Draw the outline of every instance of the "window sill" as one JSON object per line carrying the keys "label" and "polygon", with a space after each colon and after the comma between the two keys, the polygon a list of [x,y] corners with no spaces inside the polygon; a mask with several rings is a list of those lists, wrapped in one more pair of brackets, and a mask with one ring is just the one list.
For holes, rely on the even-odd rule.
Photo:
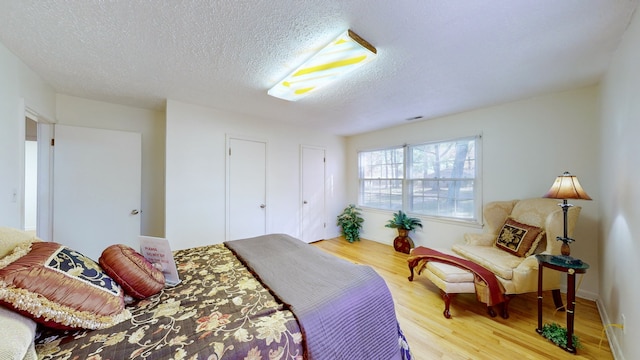
{"label": "window sill", "polygon": [[[471,228],[483,229],[484,224],[475,220],[467,220],[451,218],[443,217],[432,216],[407,212],[408,215],[412,217],[417,217],[423,221],[436,222],[460,226]],[[386,210],[357,205],[363,212],[381,214],[387,215],[390,219],[395,211],[390,210]]]}

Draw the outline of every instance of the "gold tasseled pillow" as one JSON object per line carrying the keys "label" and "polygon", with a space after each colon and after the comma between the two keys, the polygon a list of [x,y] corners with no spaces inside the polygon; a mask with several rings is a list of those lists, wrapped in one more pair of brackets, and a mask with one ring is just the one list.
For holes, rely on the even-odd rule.
{"label": "gold tasseled pillow", "polygon": [[97,263],[78,252],[54,242],[36,242],[31,244],[31,250],[0,270],[0,304],[5,306],[46,326],[61,329],[72,329],[79,328],[96,329],[109,327],[131,316],[124,308],[123,292],[121,287],[101,269]]}
{"label": "gold tasseled pillow", "polygon": [[165,284],[165,279],[162,271],[157,269],[146,259],[140,254],[132,248],[123,244],[118,244],[107,247],[102,253],[99,259],[99,263],[105,272],[120,284],[126,293],[136,299],[143,299],[153,295],[162,290]]}
{"label": "gold tasseled pillow", "polygon": [[546,234],[544,230],[538,227],[522,223],[508,217],[498,234],[495,245],[499,248],[519,257],[525,257],[530,255],[534,252],[542,238]]}

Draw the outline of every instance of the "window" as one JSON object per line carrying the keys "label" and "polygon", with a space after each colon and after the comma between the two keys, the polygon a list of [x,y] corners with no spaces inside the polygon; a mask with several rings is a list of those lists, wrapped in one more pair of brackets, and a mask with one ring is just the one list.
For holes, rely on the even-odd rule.
{"label": "window", "polygon": [[475,137],[450,141],[425,144],[408,147],[408,172],[406,188],[408,196],[407,211],[420,214],[465,219],[475,219],[475,194],[476,162]]}
{"label": "window", "polygon": [[452,140],[369,151],[359,152],[359,173],[360,189],[359,206],[391,210],[402,210],[417,214],[466,220],[477,220],[479,198],[477,160],[479,136]]}
{"label": "window", "polygon": [[360,204],[369,207],[385,209],[398,209],[402,208],[403,196],[404,160],[404,149],[400,147],[388,149],[363,152],[359,152]]}

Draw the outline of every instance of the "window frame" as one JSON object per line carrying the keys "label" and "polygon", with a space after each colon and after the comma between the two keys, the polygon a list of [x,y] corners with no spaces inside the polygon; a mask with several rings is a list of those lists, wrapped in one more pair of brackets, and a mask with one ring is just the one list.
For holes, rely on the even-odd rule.
{"label": "window frame", "polygon": [[[482,134],[476,135],[464,136],[443,140],[439,140],[424,142],[413,144],[407,144],[363,150],[358,150],[357,154],[358,178],[358,206],[364,209],[389,212],[387,211],[393,211],[402,210],[415,216],[446,222],[460,223],[476,225],[482,225],[482,141]],[[410,176],[412,172],[411,165],[412,149],[421,146],[454,143],[466,140],[473,140],[475,153],[474,160],[474,177],[448,178],[440,178],[444,181],[473,181],[473,213],[471,217],[461,217],[433,214],[426,214],[422,212],[416,212],[411,208],[412,200],[412,184],[418,181],[423,181],[430,178],[419,178]],[[370,178],[364,178],[362,173],[361,154],[372,152],[393,150],[403,148],[403,173],[400,179],[402,180],[401,191],[401,195],[402,199],[400,207],[394,206],[391,202],[389,207],[379,207],[373,206],[369,203],[365,204],[363,197],[366,192],[363,182],[373,180]],[[434,178],[431,180],[438,180],[438,178]],[[390,180],[386,178],[384,180]]]}

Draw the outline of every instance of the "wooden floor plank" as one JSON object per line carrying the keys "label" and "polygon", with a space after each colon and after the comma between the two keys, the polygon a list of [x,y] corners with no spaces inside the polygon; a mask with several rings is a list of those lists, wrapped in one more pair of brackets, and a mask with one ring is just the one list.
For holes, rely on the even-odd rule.
{"label": "wooden floor plank", "polygon": [[[451,303],[451,319],[445,319],[443,315],[444,304],[438,289],[424,275],[416,276],[413,282],[408,281],[409,272],[405,254],[397,252],[391,246],[367,240],[349,243],[342,237],[313,243],[319,248],[352,262],[372,266],[385,280],[393,295],[398,319],[409,344],[415,359],[488,359],[613,359],[607,339],[603,339],[601,349],[599,345],[603,326],[595,302],[578,298],[576,304],[575,332],[583,346],[576,355],[569,354],[536,333],[537,321],[537,295],[533,293],[516,296],[509,304],[509,319],[503,319],[499,316],[492,318],[486,314],[486,307],[477,301],[474,294],[458,294]],[[544,322],[556,322],[565,326],[567,313],[554,311],[551,292],[544,294]]]}

